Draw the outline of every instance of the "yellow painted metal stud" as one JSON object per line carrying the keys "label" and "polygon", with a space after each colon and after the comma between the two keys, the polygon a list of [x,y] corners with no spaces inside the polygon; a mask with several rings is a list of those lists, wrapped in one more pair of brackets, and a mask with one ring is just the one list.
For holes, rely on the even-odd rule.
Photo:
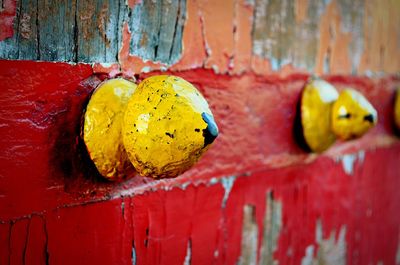
{"label": "yellow painted metal stud", "polygon": [[123,118],[127,104],[129,99],[136,89],[136,84],[132,82],[118,78],[105,81],[99,85],[92,95],[88,104],[84,118],[83,137],[85,143],[89,154],[100,174],[106,178],[112,180],[123,178],[131,166],[124,147],[121,134]]}
{"label": "yellow painted metal stud", "polygon": [[400,88],[398,88],[396,92],[396,96],[394,109],[394,113],[395,123],[398,129],[400,130]]}
{"label": "yellow painted metal stud", "polygon": [[138,172],[143,176],[151,176],[155,178],[174,177],[180,174],[192,166],[208,148],[218,134],[218,129],[208,105],[205,99],[195,87],[183,79],[175,76],[162,75],[149,77],[141,82],[129,101],[125,114],[123,129],[123,141],[130,160]]}
{"label": "yellow painted metal stud", "polygon": [[334,87],[324,80],[318,79],[310,80],[302,92],[301,107],[301,120],[303,129],[303,133],[306,143],[313,152],[322,152],[331,146],[335,142],[336,138],[331,129],[331,112],[332,104],[338,99],[338,93]]}
{"label": "yellow painted metal stud", "polygon": [[362,94],[352,89],[346,89],[340,93],[338,100],[334,103],[332,111],[332,129],[336,136],[343,140],[353,139],[361,136],[376,124],[378,119],[376,110],[374,108]]}

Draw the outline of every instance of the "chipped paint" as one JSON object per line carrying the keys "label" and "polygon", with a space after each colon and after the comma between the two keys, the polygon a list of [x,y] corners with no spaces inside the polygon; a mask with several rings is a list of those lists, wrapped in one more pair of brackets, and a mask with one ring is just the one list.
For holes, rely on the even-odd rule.
{"label": "chipped paint", "polygon": [[221,205],[222,208],[225,208],[227,201],[229,197],[229,195],[231,191],[236,178],[235,176],[230,176],[232,177],[228,177],[222,178],[220,180],[222,187],[223,185],[224,190],[224,194]]}
{"label": "chipped paint", "polygon": [[186,255],[184,260],[183,265],[191,265],[191,254],[192,256],[191,252],[192,252],[191,240],[189,240],[187,244],[187,246]]}
{"label": "chipped paint", "polygon": [[264,231],[262,237],[262,242],[260,254],[260,264],[269,264],[273,265],[279,263],[274,259],[274,254],[278,247],[278,240],[282,227],[282,203],[274,199],[272,191],[271,191],[266,194],[266,210],[263,222]]}
{"label": "chipped paint", "polygon": [[344,172],[348,175],[353,175],[354,171],[354,166],[355,162],[357,159],[357,155],[355,154],[346,154],[342,156],[338,159],[341,161]]}
{"label": "chipped paint", "polygon": [[305,255],[302,259],[301,261],[301,265],[313,265],[315,263],[314,260],[314,246],[312,245],[310,245],[306,247],[305,251]]}
{"label": "chipped paint", "polygon": [[132,251],[131,262],[132,265],[136,265],[136,258],[137,260],[136,255],[136,251],[134,247],[132,247]]}
{"label": "chipped paint", "polygon": [[118,58],[120,66],[122,71],[126,76],[133,77],[135,73],[139,73],[143,71],[143,69],[151,70],[155,70],[166,69],[166,65],[156,62],[146,61],[137,56],[131,55],[129,53],[132,34],[129,29],[129,25],[125,22],[123,26],[122,33],[122,42],[121,47],[118,54]]}
{"label": "chipped paint", "polygon": [[336,239],[335,232],[336,231],[332,231],[328,239],[322,239],[322,227],[321,222],[317,222],[317,228],[316,235],[320,235],[317,240],[319,246],[317,256],[318,260],[320,264],[333,265],[346,265],[347,244],[346,243],[346,227],[342,226]]}
{"label": "chipped paint", "polygon": [[258,237],[258,227],[255,218],[255,207],[251,205],[245,205],[243,209],[243,222],[241,242],[241,250],[240,257],[237,263],[238,265],[257,264],[257,259]]}

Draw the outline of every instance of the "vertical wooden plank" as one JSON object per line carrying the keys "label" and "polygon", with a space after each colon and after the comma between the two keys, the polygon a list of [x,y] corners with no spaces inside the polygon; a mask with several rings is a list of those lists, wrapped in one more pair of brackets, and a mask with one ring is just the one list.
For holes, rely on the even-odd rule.
{"label": "vertical wooden plank", "polygon": [[150,60],[156,57],[157,53],[159,38],[160,29],[161,23],[161,16],[162,1],[144,1],[140,4],[137,4],[132,11],[132,16],[129,17],[130,19],[129,23],[132,35],[130,46],[130,53],[141,57],[144,59]]}
{"label": "vertical wooden plank", "polygon": [[171,63],[177,61],[182,50],[181,43],[186,10],[186,0],[177,0],[169,1],[166,0],[162,1],[144,1],[140,4],[136,4],[133,10],[127,10],[128,14],[129,24],[132,35],[130,46],[130,53],[146,60],[153,60],[167,63]]}
{"label": "vertical wooden plank", "polygon": [[87,62],[112,62],[117,60],[116,56],[118,49],[118,39],[117,34],[118,28],[119,2],[110,0],[90,0],[88,1],[77,1],[77,10],[76,19],[78,27],[78,33],[76,38],[77,46],[77,60]]}
{"label": "vertical wooden plank", "polygon": [[49,61],[76,61],[75,48],[75,17],[76,7],[75,0],[61,0],[56,2],[48,0],[44,0],[42,1],[38,1],[38,18],[39,34],[38,32],[39,48],[38,55],[39,59]]}
{"label": "vertical wooden plank", "polygon": [[17,31],[18,33],[18,48],[19,46],[18,55],[18,59],[27,59],[33,60],[40,59],[40,53],[38,53],[38,37],[37,35],[38,31],[37,26],[38,22],[37,9],[37,0],[20,0],[21,6],[20,4],[19,23]]}
{"label": "vertical wooden plank", "polygon": [[163,62],[167,62],[171,63],[177,60],[181,50],[181,36],[183,28],[184,19],[185,1],[181,0],[174,1],[163,1],[162,6],[161,23],[159,33],[159,40],[155,56],[155,60]]}

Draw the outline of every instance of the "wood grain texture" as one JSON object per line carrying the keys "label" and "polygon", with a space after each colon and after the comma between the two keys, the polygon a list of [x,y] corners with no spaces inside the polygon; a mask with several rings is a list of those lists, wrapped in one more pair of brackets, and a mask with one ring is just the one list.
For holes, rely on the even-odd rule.
{"label": "wood grain texture", "polygon": [[159,61],[166,64],[171,64],[179,59],[182,48],[182,33],[186,10],[186,0],[145,1],[135,4],[131,9],[124,0],[117,1],[107,0],[91,0],[87,1],[67,0],[56,1],[19,0],[16,16],[14,20],[14,35],[10,38],[0,42],[0,58],[54,61],[83,62],[118,62],[118,51],[121,46],[123,23],[128,23],[132,32],[132,38],[130,44],[130,53],[146,60]]}

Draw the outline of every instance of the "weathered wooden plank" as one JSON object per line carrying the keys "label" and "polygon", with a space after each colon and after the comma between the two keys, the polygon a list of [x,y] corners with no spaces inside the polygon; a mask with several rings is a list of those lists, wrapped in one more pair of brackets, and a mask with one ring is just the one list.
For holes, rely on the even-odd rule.
{"label": "weathered wooden plank", "polygon": [[273,69],[279,69],[283,64],[292,63],[299,67],[303,67],[307,69],[313,68],[315,64],[315,57],[317,52],[319,35],[318,30],[319,19],[325,7],[324,1],[300,1],[296,1],[298,5],[308,4],[305,9],[306,13],[304,17],[297,18],[295,12],[297,7],[295,2],[290,0],[274,1],[257,0],[253,34],[253,53],[259,56],[270,59]]}
{"label": "weathered wooden plank", "polygon": [[130,8],[125,0],[114,1],[110,0],[90,0],[86,1],[68,0],[53,1],[49,0],[38,1],[34,0],[19,0],[17,13],[14,23],[14,36],[0,42],[0,58],[11,59],[21,59],[55,61],[90,62],[118,62],[118,52],[122,44],[122,30],[124,23],[128,24],[132,33],[130,50],[132,55],[136,55],[146,60],[158,61],[167,64],[177,61],[180,56],[182,48],[182,34],[186,11],[186,0],[144,1]]}
{"label": "weathered wooden plank", "polygon": [[130,46],[130,53],[139,56],[144,59],[149,60],[153,60],[168,63],[176,61],[181,51],[181,43],[183,26],[185,14],[186,1],[182,0],[166,0],[162,1],[144,1],[140,4],[137,4],[132,11],[129,25],[132,32],[132,36]]}
{"label": "weathered wooden plank", "polygon": [[118,38],[117,34],[118,28],[119,1],[107,0],[102,1],[94,0],[87,1],[77,1],[77,12],[76,16],[77,30],[77,38],[76,42],[77,48],[77,61],[91,62],[112,62],[117,61],[118,43]]}
{"label": "weathered wooden plank", "polygon": [[38,39],[37,35],[38,31],[37,2],[36,0],[21,0],[20,11],[20,17],[18,29],[19,38],[18,43],[18,54],[19,58],[24,59],[40,59],[40,54],[37,53],[38,49]]}
{"label": "weathered wooden plank", "polygon": [[39,59],[49,61],[57,60],[58,61],[75,61],[76,59],[75,26],[75,21],[76,5],[74,1],[64,0],[57,1],[57,5],[52,1],[46,0],[44,1],[38,1],[38,24],[39,28],[38,37],[39,48],[37,52]]}
{"label": "weathered wooden plank", "polygon": [[273,69],[278,69],[282,66],[289,63],[300,68],[322,72],[338,72],[350,70],[355,72],[358,66],[363,48],[363,41],[364,1],[359,0],[355,1],[346,0],[328,1],[310,0],[306,1],[302,0],[293,1],[287,0],[275,1],[256,0],[253,37],[253,53],[264,58],[268,58],[271,62]]}

